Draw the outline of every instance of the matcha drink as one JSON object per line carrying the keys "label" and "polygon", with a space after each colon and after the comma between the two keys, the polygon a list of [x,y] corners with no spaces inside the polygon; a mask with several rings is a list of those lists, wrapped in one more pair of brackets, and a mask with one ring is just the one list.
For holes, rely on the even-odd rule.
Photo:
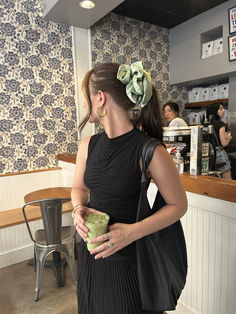
{"label": "matcha drink", "polygon": [[99,236],[107,232],[109,217],[107,214],[103,213],[94,213],[86,215],[82,218],[84,218],[85,224],[88,229],[89,229],[88,233],[88,237],[86,238],[87,242],[87,247],[89,251],[102,244],[104,242],[93,243],[95,244],[90,244],[90,240]]}

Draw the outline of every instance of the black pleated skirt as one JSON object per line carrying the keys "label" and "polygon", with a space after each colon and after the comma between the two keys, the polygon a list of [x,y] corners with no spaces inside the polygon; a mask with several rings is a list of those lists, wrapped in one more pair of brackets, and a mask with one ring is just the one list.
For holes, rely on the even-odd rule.
{"label": "black pleated skirt", "polygon": [[96,260],[90,254],[85,244],[82,240],[78,254],[78,285],[77,289],[78,307],[78,314],[163,314],[159,312],[147,311],[142,311],[137,274],[137,268],[135,263],[129,260],[110,258]]}

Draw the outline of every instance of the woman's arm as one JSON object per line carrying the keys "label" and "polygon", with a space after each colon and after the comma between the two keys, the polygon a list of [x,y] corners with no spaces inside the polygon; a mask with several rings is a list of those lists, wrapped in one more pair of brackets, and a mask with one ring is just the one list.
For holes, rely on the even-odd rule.
{"label": "woman's arm", "polygon": [[[77,155],[76,162],[76,166],[74,175],[74,179],[72,187],[71,196],[73,207],[75,209],[74,216],[74,222],[76,229],[79,234],[85,242],[87,236],[88,228],[85,226],[83,216],[88,213],[99,212],[92,208],[88,208],[87,205],[89,201],[89,196],[90,192],[88,188],[84,182],[84,173],[85,171],[88,152],[88,148],[90,137],[83,140],[80,144]],[[83,206],[79,206],[76,208],[77,205],[85,205]]]}
{"label": "woman's arm", "polygon": [[152,160],[148,168],[148,170],[167,204],[167,205],[151,216],[133,225],[133,230],[132,232],[136,240],[147,235],[162,229],[174,223],[183,216],[187,209],[187,199],[182,182],[181,181],[176,167],[169,154],[166,150],[162,145],[158,145],[155,150]]}
{"label": "woman's arm", "polygon": [[88,137],[83,140],[80,144],[78,151],[76,160],[76,164],[73,183],[72,188],[71,195],[73,207],[74,207],[81,204],[87,205],[89,200],[89,190],[84,183],[83,179],[86,165],[88,150],[88,146],[90,138],[91,137]]}
{"label": "woman's arm", "polygon": [[228,146],[228,145],[232,138],[232,136],[227,134],[226,131],[225,126],[221,127],[219,131],[219,135],[220,141],[222,146],[224,147]]}

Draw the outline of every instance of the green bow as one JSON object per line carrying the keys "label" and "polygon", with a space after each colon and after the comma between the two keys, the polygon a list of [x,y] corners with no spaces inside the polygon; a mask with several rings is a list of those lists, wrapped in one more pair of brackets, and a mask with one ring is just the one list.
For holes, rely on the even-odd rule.
{"label": "green bow", "polygon": [[134,63],[130,66],[123,64],[119,67],[117,74],[117,79],[121,81],[122,83],[126,85],[126,93],[130,100],[134,103],[139,104],[142,108],[147,105],[149,101],[152,96],[152,86],[150,73],[144,70],[143,67],[142,60]]}

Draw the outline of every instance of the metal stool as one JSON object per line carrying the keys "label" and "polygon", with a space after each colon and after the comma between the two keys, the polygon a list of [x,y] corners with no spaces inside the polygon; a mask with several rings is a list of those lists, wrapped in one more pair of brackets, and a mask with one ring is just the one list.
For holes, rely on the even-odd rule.
{"label": "metal stool", "polygon": [[[76,286],[76,271],[74,253],[75,231],[73,226],[62,226],[62,202],[71,200],[68,197],[66,198],[55,198],[38,200],[29,202],[24,205],[22,209],[28,231],[31,239],[34,243],[34,249],[36,265],[36,278],[35,301],[38,301],[38,297],[41,283],[43,275],[43,271],[45,263],[46,258],[52,253],[58,252],[58,254],[63,253],[70,268],[73,280]],[[42,215],[44,229],[38,230],[35,233],[35,237],[33,238],[32,234],[27,217],[26,212],[26,207],[34,204],[39,204]],[[63,271],[62,263],[56,264],[54,259],[54,266],[56,275],[57,277],[58,272]]]}

